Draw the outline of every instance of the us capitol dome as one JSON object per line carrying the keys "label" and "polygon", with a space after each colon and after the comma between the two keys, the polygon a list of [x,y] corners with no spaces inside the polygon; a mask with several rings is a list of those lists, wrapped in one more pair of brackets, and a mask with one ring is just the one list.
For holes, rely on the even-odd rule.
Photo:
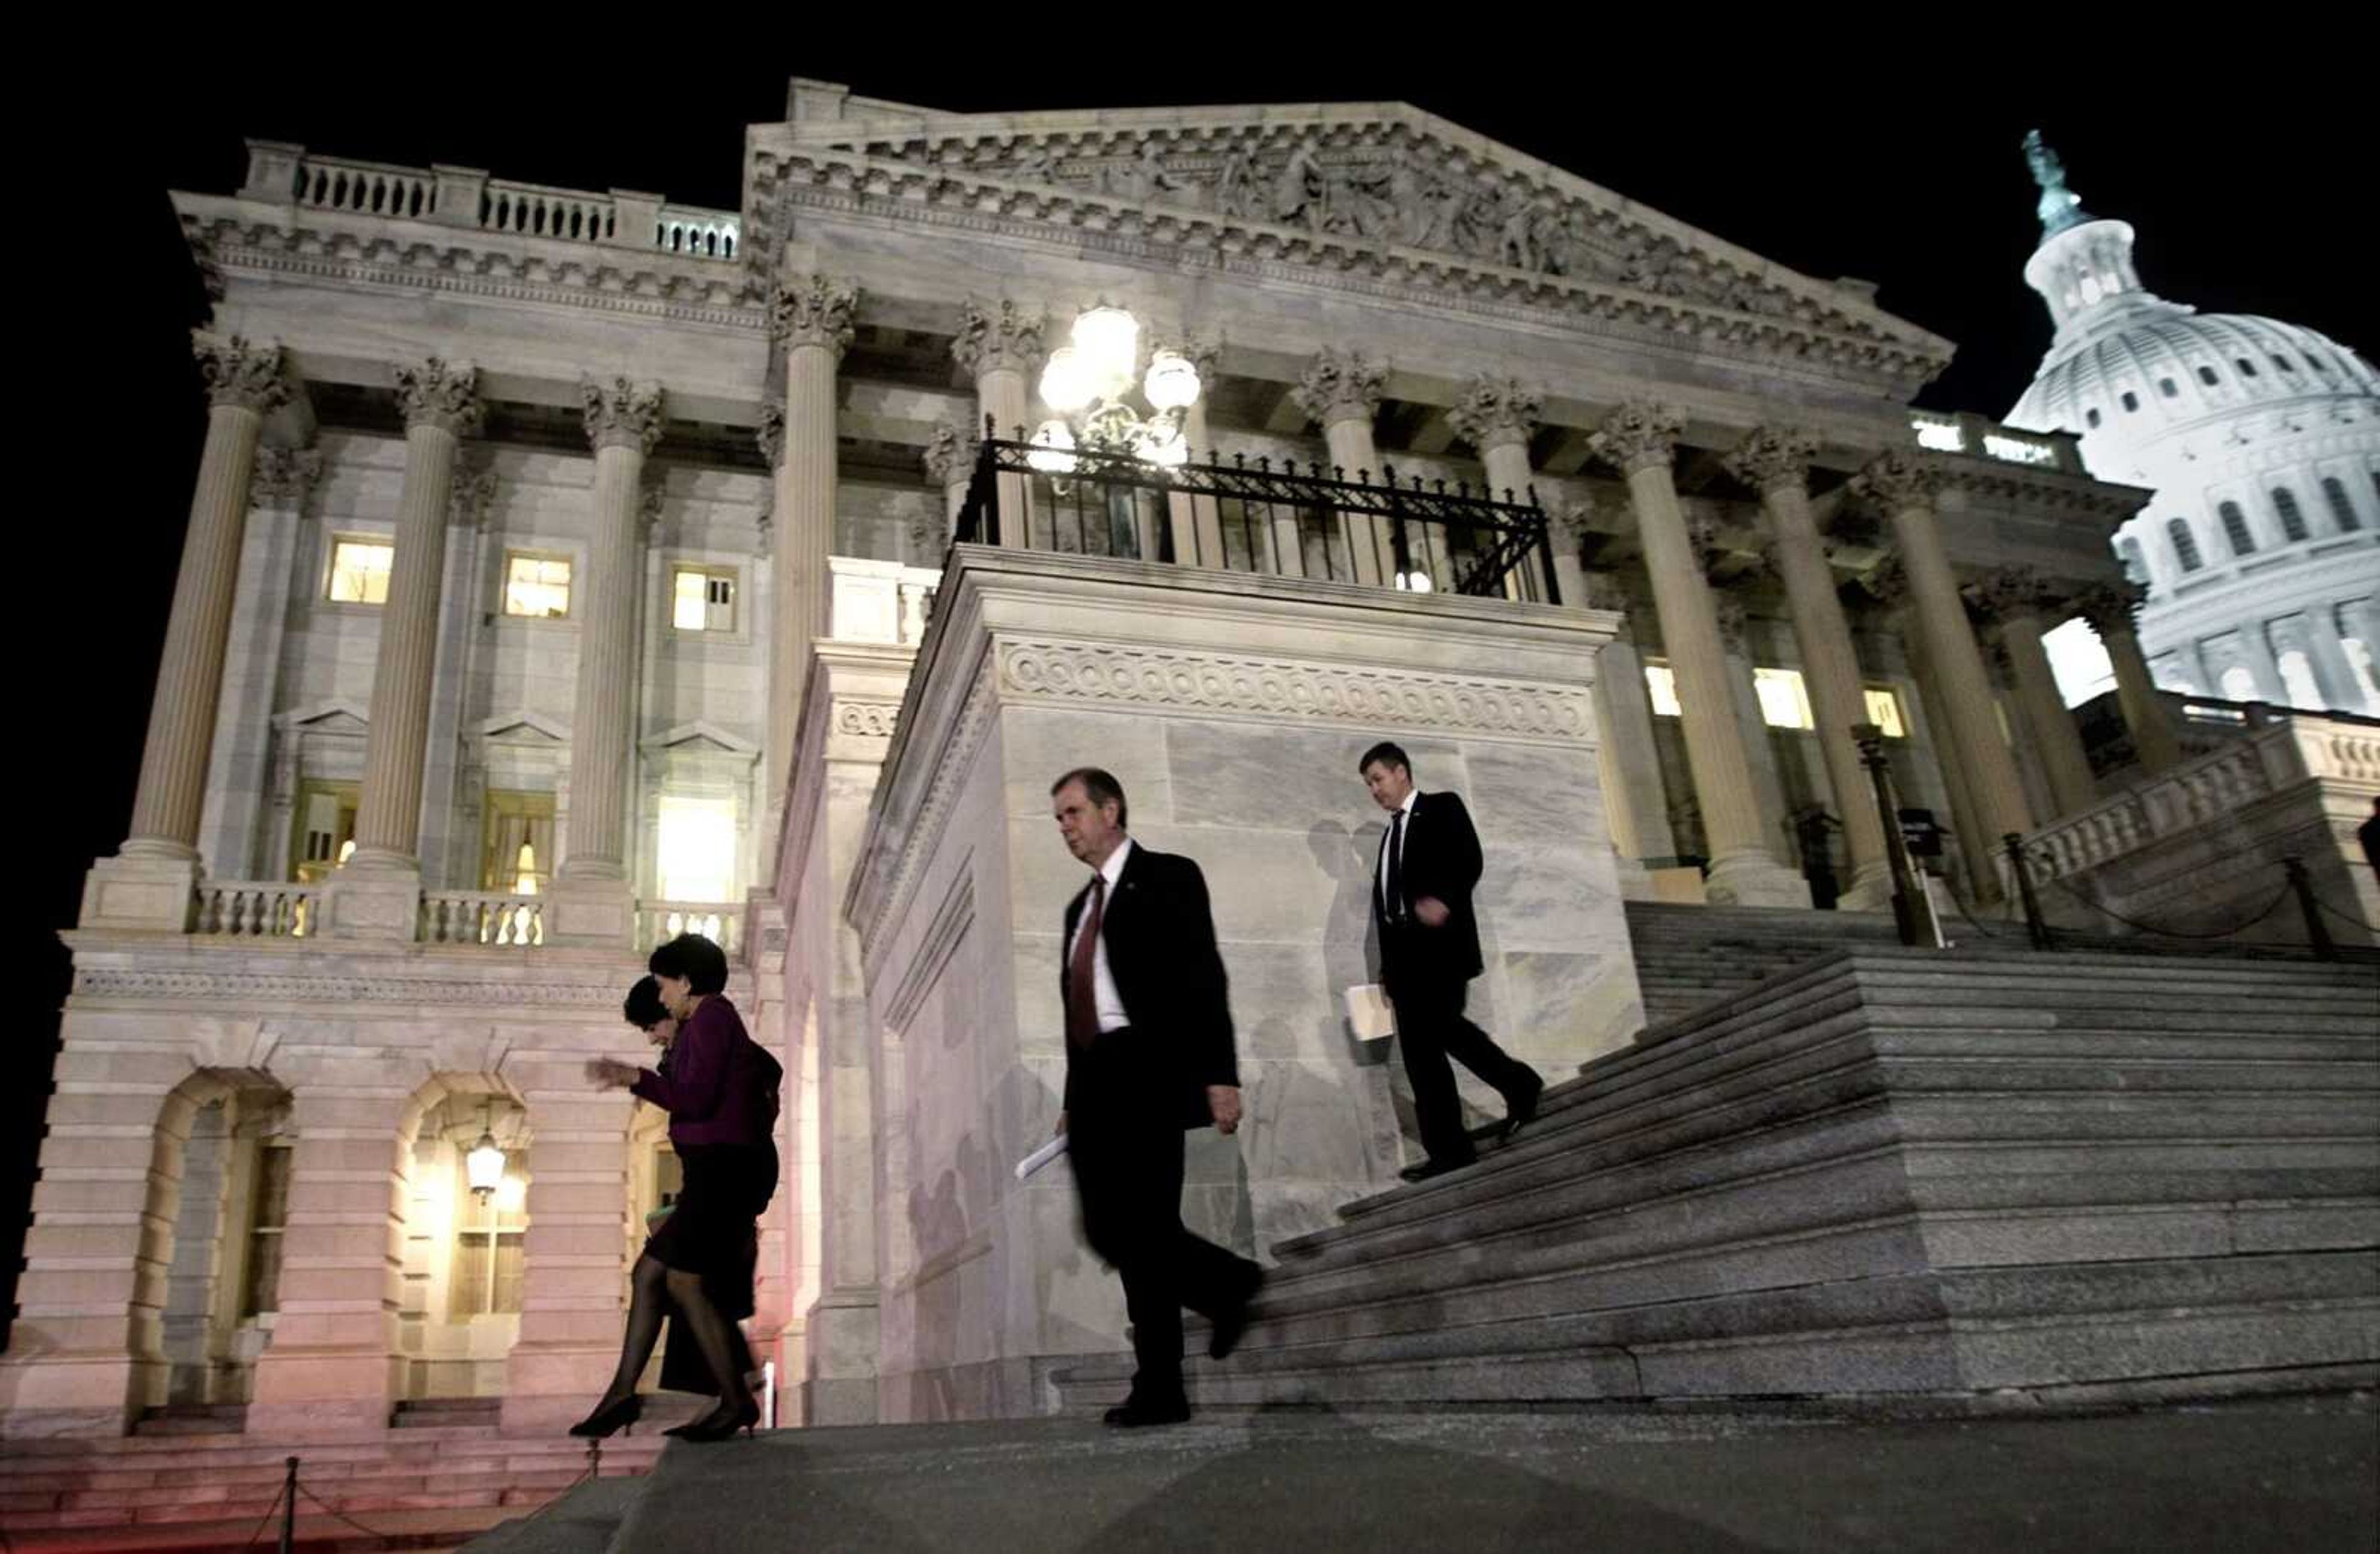
{"label": "us capitol dome", "polygon": [[2380,714],[2380,373],[2348,347],[2311,329],[2249,314],[2204,314],[2143,289],[2134,265],[2132,226],[2087,214],[2038,132],[2027,138],[2044,235],[2024,276],[2048,305],[2057,334],[2031,385],[2005,419],[2018,428],[2074,433],[2093,475],[2154,489],[2154,502],[2119,529],[2114,543],[2129,575],[2148,588],[2139,638],[2160,686],[2189,693]]}

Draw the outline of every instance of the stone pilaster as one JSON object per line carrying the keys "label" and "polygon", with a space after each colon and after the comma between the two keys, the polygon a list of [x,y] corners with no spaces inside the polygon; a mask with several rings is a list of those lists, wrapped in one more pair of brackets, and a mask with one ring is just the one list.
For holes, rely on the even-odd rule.
{"label": "stone pilaster", "polygon": [[2039,576],[2027,567],[2004,568],[1983,579],[1973,591],[1974,603],[1987,619],[1997,623],[2000,644],[2007,656],[2024,724],[2041,760],[2044,773],[2058,817],[2075,814],[2096,802],[2096,787],[2078,729],[2059,693],[2043,639],[2043,614],[2055,601]]}
{"label": "stone pilaster", "polygon": [[[1451,427],[1480,454],[1491,499],[1526,504],[1534,484],[1534,474],[1529,462],[1528,444],[1539,423],[1542,395],[1512,378],[1499,379],[1484,374],[1475,378],[1447,415]],[[1506,596],[1520,598],[1520,568],[1506,577]],[[1533,555],[1521,565],[1534,570],[1536,561]]]}
{"label": "stone pilaster", "polygon": [[626,872],[626,823],[635,742],[630,723],[638,659],[637,621],[646,528],[644,463],[662,434],[666,402],[660,387],[623,378],[582,384],[584,421],[595,461],[587,576],[574,586],[573,611],[579,620],[570,767],[572,807],[567,848],[557,874],[546,932],[551,941],[627,945],[633,934],[632,904]]}
{"label": "stone pilaster", "polygon": [[[1991,846],[2006,834],[2029,832],[2033,824],[2015,759],[1999,730],[1989,678],[1969,622],[1958,582],[1941,540],[1932,500],[1939,480],[1936,472],[1912,455],[1889,451],[1870,463],[1852,481],[1854,492],[1875,503],[1888,517],[1928,661],[1943,694],[1953,759],[1959,763]],[[1995,875],[1987,870],[1975,881],[1978,893],[1996,892]]]}
{"label": "stone pilaster", "polygon": [[1834,814],[1842,824],[1851,869],[1841,904],[1854,909],[1879,909],[1890,903],[1891,883],[1883,827],[1851,727],[1869,721],[1856,654],[1823,540],[1817,532],[1806,492],[1806,468],[1816,449],[1815,439],[1794,428],[1767,427],[1755,430],[1727,458],[1731,473],[1759,492],[1775,545],[1769,558],[1785,588]]}
{"label": "stone pilaster", "polygon": [[1685,419],[1681,410],[1640,400],[1624,405],[1606,418],[1591,444],[1598,456],[1620,468],[1628,484],[1662,636],[1677,686],[1690,769],[1710,856],[1706,890],[1713,902],[1729,904],[1809,904],[1806,885],[1777,864],[1765,847],[1758,802],[1735,713],[1735,701],[1711,592],[1698,564],[1674,485],[1670,460]]}
{"label": "stone pilaster", "polygon": [[[783,458],[775,481],[772,552],[772,644],[767,756],[769,808],[772,817],[782,809],[813,642],[828,630],[837,480],[836,370],[852,339],[859,293],[856,284],[814,274],[780,284],[771,301],[771,334],[786,351]],[[768,846],[775,847],[774,825],[770,827]]]}
{"label": "stone pilaster", "polygon": [[[616,1362],[623,1317],[625,1213],[629,1125],[635,1103],[625,1091],[591,1089],[585,1079],[583,1057],[573,1053],[507,1062],[504,1076],[518,1088],[527,1111],[528,1131],[525,1297],[516,1341],[506,1358],[502,1427],[507,1433],[551,1433],[584,1414],[607,1383]],[[626,1051],[632,1031],[616,1057],[642,1062],[649,1055]]]}
{"label": "stone pilaster", "polygon": [[929,546],[915,559],[919,565],[937,565],[947,549],[963,509],[981,443],[980,427],[971,428],[963,422],[947,422],[937,426],[922,457],[927,473],[943,492],[945,518],[941,544]]}
{"label": "stone pilaster", "polygon": [[[954,360],[976,380],[978,418],[988,418],[1001,439],[1026,439],[1032,433],[1028,379],[1043,357],[1043,318],[1027,314],[1007,298],[990,305],[971,298],[962,306],[960,327],[951,347]],[[1026,545],[1030,523],[1026,477],[1004,473],[997,480],[1002,544],[1015,548]]]}
{"label": "stone pilaster", "polygon": [[2146,591],[2133,583],[2102,583],[2083,589],[2070,603],[2090,624],[2108,653],[2116,680],[2119,708],[2132,740],[2136,759],[2145,772],[2154,773],[2167,770],[2181,759],[2180,747],[2139,644],[2136,617]]}
{"label": "stone pilaster", "polygon": [[[1301,379],[1289,392],[1295,404],[1323,428],[1330,463],[1346,480],[1380,479],[1380,463],[1374,441],[1374,419],[1389,370],[1384,363],[1368,360],[1359,350],[1325,348],[1309,363]],[[1386,520],[1371,515],[1349,515],[1346,525],[1355,582],[1374,587],[1392,579],[1395,568],[1392,541]],[[1283,548],[1284,560],[1295,552],[1294,545]]]}
{"label": "stone pilaster", "polygon": [[193,347],[210,402],[208,430],[190,510],[150,718],[129,831],[115,857],[96,865],[87,881],[81,920],[86,925],[184,929],[199,868],[197,844],[257,455],[264,417],[290,397],[281,346],[194,334]]}

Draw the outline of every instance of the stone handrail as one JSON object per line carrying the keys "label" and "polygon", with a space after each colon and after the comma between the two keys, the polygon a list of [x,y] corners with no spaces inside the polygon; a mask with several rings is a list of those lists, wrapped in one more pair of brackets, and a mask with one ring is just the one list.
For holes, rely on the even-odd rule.
{"label": "stone handrail", "polygon": [[682,933],[692,932],[710,939],[732,955],[740,950],[743,903],[651,901],[639,903],[637,911],[637,950],[647,951]]}
{"label": "stone handrail", "polygon": [[836,639],[915,646],[922,640],[932,597],[940,584],[940,570],[907,565],[902,563],[838,556],[830,558],[831,578],[830,635]]}
{"label": "stone handrail", "polygon": [[423,893],[419,941],[425,943],[485,945],[510,948],[529,948],[543,943],[542,900],[538,895],[512,892],[432,891]]}
{"label": "stone handrail", "polygon": [[666,202],[659,197],[619,190],[599,193],[494,178],[482,170],[443,166],[424,169],[309,153],[303,147],[251,140],[249,174],[242,193],[248,198],[325,210],[570,241],[643,249],[707,259],[733,260],[741,246],[739,213]]}
{"label": "stone handrail", "polygon": [[309,933],[315,919],[321,890],[320,886],[292,882],[217,880],[202,880],[197,891],[193,932],[200,935],[248,938],[303,938]]}

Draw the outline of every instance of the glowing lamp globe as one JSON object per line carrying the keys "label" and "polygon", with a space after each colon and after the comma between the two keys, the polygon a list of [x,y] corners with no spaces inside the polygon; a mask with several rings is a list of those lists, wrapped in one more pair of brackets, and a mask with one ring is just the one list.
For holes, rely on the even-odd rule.
{"label": "glowing lamp globe", "polygon": [[1143,386],[1145,395],[1151,406],[1161,411],[1184,409],[1196,401],[1201,387],[1196,369],[1186,358],[1170,349],[1154,352]]}
{"label": "glowing lamp globe", "polygon": [[479,1140],[465,1157],[467,1180],[471,1191],[484,1198],[496,1190],[503,1181],[505,1159],[504,1151],[497,1145],[491,1133],[484,1131]]}
{"label": "glowing lamp globe", "polygon": [[1075,411],[1089,404],[1094,395],[1094,386],[1080,353],[1072,346],[1062,346],[1052,352],[1045,364],[1040,382],[1040,395],[1045,404],[1062,414]]}

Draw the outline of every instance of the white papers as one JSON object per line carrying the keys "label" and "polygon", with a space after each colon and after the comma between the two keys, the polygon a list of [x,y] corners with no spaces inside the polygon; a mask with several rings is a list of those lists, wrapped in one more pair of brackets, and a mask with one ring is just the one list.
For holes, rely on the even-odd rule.
{"label": "white papers", "polygon": [[1378,984],[1364,984],[1345,989],[1345,999],[1348,1020],[1357,1038],[1367,1041],[1380,1039],[1393,1035],[1395,1030],[1394,1010],[1384,988]]}
{"label": "white papers", "polygon": [[1018,1162],[1014,1168],[1015,1179],[1022,1182],[1068,1150],[1067,1135],[1060,1134]]}

